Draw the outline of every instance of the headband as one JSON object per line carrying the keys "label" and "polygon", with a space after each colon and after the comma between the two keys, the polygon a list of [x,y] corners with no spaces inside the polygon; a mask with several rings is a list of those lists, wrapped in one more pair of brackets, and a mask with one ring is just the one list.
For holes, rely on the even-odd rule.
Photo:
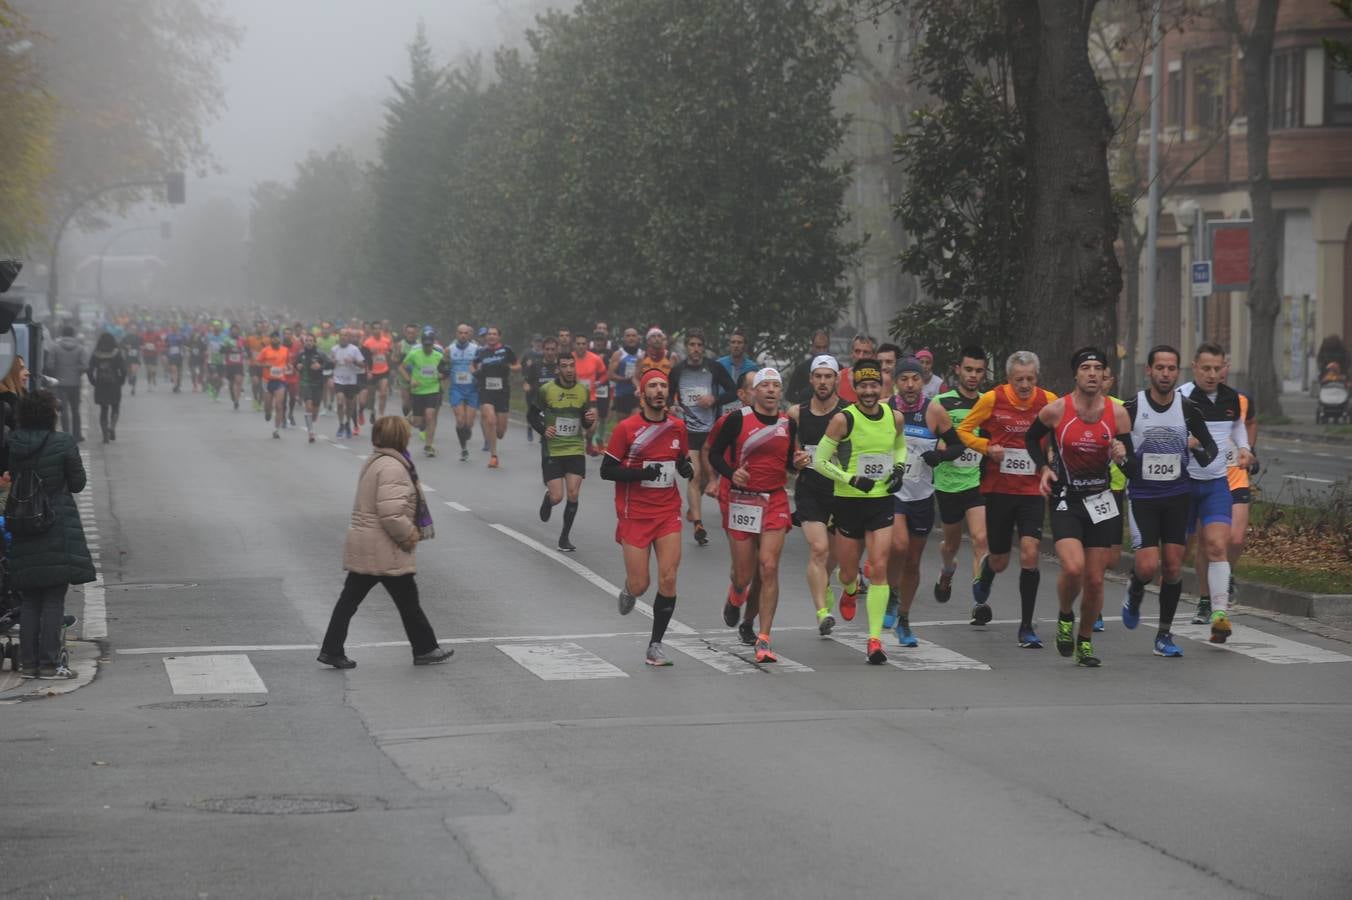
{"label": "headband", "polygon": [[641,376],[639,382],[639,387],[640,391],[644,391],[649,382],[659,379],[665,382],[669,382],[668,376],[661,369],[650,369]]}
{"label": "headband", "polygon": [[862,381],[876,381],[881,383],[882,379],[881,367],[878,361],[874,359],[864,359],[855,363],[852,370],[853,383],[857,384]]}
{"label": "headband", "polygon": [[1106,366],[1107,362],[1106,355],[1101,351],[1094,347],[1086,347],[1076,352],[1072,359],[1072,372],[1077,371],[1080,366],[1086,362],[1096,361]]}

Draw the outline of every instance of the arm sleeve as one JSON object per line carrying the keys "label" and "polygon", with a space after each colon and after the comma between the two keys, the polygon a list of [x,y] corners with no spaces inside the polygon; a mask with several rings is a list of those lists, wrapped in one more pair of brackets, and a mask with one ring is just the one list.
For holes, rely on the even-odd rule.
{"label": "arm sleeve", "polygon": [[1039,469],[1049,464],[1043,447],[1042,439],[1051,433],[1051,428],[1043,423],[1040,416],[1035,418],[1025,434],[1025,446],[1036,467]]}
{"label": "arm sleeve", "polygon": [[710,465],[724,478],[731,478],[735,469],[727,461],[727,451],[733,444],[741,425],[740,416],[729,415],[724,421],[722,426],[714,437],[708,451]]}
{"label": "arm sleeve", "polygon": [[814,469],[821,474],[835,481],[845,484],[849,483],[849,476],[836,460],[835,456],[839,442],[824,434],[818,443],[813,462]]}
{"label": "arm sleeve", "polygon": [[797,470],[794,464],[794,460],[797,450],[797,423],[790,418],[788,428],[788,447],[786,463],[786,467],[789,472],[796,472]]}
{"label": "arm sleeve", "polygon": [[1200,442],[1201,446],[1192,451],[1193,456],[1200,466],[1206,467],[1218,456],[1219,450],[1201,413],[1197,406],[1189,400],[1184,401],[1184,413],[1185,423],[1190,434]]}
{"label": "arm sleeve", "polygon": [[955,428],[951,427],[939,435],[945,446],[943,450],[938,453],[944,461],[952,462],[962,456],[966,449]]}
{"label": "arm sleeve", "polygon": [[732,403],[737,400],[736,382],[723,366],[717,364],[714,368],[714,382],[716,388],[721,388],[722,392],[716,394],[717,403],[721,409],[723,405]]}
{"label": "arm sleeve", "polygon": [[643,480],[643,469],[629,468],[623,467],[618,460],[608,454],[602,457],[600,473],[602,479],[617,482],[638,482]]}
{"label": "arm sleeve", "polygon": [[1115,434],[1115,439],[1123,443],[1126,451],[1126,457],[1124,461],[1118,468],[1128,478],[1139,478],[1140,470],[1140,462],[1136,456],[1130,432]]}
{"label": "arm sleeve", "polygon": [[543,436],[545,431],[544,414],[542,409],[534,403],[530,403],[527,412],[527,422],[529,426],[539,434]]}
{"label": "arm sleeve", "polygon": [[1247,430],[1245,423],[1241,417],[1234,422],[1231,429],[1233,442],[1237,448],[1246,449],[1250,449]]}
{"label": "arm sleeve", "polygon": [[956,430],[961,442],[966,446],[984,455],[988,452],[989,441],[976,433],[980,425],[989,418],[993,409],[994,399],[994,391],[988,391],[982,395],[972,409],[963,419]]}

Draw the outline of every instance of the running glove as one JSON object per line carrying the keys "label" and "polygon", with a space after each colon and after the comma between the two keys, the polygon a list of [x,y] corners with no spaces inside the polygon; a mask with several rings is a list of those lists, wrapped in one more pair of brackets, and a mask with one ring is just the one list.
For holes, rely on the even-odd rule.
{"label": "running glove", "polygon": [[888,493],[894,493],[899,490],[904,479],[906,468],[904,464],[898,463],[892,469],[887,480],[887,489]]}
{"label": "running glove", "polygon": [[863,476],[854,476],[848,481],[849,485],[862,493],[868,493],[872,490],[876,483],[874,479]]}
{"label": "running glove", "polygon": [[690,458],[687,456],[676,461],[676,470],[680,476],[688,480],[693,479],[694,475],[694,469]]}

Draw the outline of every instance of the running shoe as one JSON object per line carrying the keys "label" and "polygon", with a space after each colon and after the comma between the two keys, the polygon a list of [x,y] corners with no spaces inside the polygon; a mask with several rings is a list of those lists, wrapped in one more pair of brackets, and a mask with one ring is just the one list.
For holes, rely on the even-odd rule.
{"label": "running shoe", "polygon": [[854,620],[856,612],[858,595],[863,588],[862,584],[857,583],[855,591],[851,592],[847,592],[842,585],[837,605],[843,619],[848,622]]}
{"label": "running shoe", "polygon": [[1210,642],[1216,644],[1224,644],[1231,635],[1232,629],[1230,621],[1226,612],[1218,610],[1212,613],[1210,619],[1211,631]]}
{"label": "running shoe", "polygon": [[358,423],[357,421],[358,426],[365,425],[366,423],[366,414],[364,409],[359,410]]}
{"label": "running shoe", "polygon": [[[972,587],[974,601],[977,603],[987,603],[989,600],[990,590],[990,586],[982,584],[980,577],[973,580]],[[978,567],[978,571],[984,570],[985,562],[987,557],[983,557],[981,564]]]}
{"label": "running shoe", "polygon": [[1181,649],[1174,643],[1172,634],[1166,634],[1161,636],[1157,636],[1154,642],[1153,654],[1159,656],[1169,658],[1183,657]]}
{"label": "running shoe", "polygon": [[913,648],[918,647],[918,639],[910,629],[908,621],[906,617],[902,616],[897,619],[894,630],[900,646],[907,648]]}
{"label": "running shoe", "polygon": [[739,594],[730,583],[728,590],[727,597],[727,603],[739,609],[746,603],[748,591],[745,591]]}
{"label": "running shoe", "polygon": [[818,623],[819,635],[822,637],[829,637],[835,625],[835,621],[834,617],[828,614],[820,619]]}
{"label": "running shoe", "polygon": [[1026,649],[1041,649],[1043,645],[1039,637],[1032,627],[1021,627],[1018,630],[1018,647]]}
{"label": "running shoe", "polygon": [[335,655],[324,652],[320,652],[316,659],[319,663],[341,669],[350,669],[356,667],[357,663],[344,655]]}
{"label": "running shoe", "polygon": [[493,468],[499,468],[499,460],[498,456],[494,454],[490,456],[490,459],[486,467]]}
{"label": "running shoe", "polygon": [[993,616],[990,606],[985,602],[978,602],[973,604],[970,624],[976,626],[983,626],[989,623]]}
{"label": "running shoe", "polygon": [[489,449],[489,444],[487,440],[484,440],[482,448],[482,452],[488,452],[490,448]]}
{"label": "running shoe", "polygon": [[426,431],[421,429],[418,433],[418,438],[420,442],[426,443]]}
{"label": "running shoe", "polygon": [[1206,624],[1210,621],[1212,610],[1209,598],[1203,598],[1198,601],[1195,613],[1191,620],[1191,624]]}
{"label": "running shoe", "polygon": [[633,611],[636,603],[637,597],[631,594],[623,588],[618,595],[618,610],[621,615],[627,615]]}
{"label": "running shoe", "polygon": [[883,629],[891,629],[897,624],[899,596],[898,591],[890,589],[886,608],[883,621]]}
{"label": "running shoe", "polygon": [[567,536],[560,536],[558,543],[558,549],[562,552],[571,553],[576,551],[576,547],[571,542]]}
{"label": "running shoe", "polygon": [[361,432],[360,426],[349,425],[348,430],[348,437],[360,436]]}
{"label": "running shoe", "polygon": [[1101,660],[1093,655],[1092,641],[1080,637],[1076,642],[1074,653],[1074,659],[1077,666],[1094,668],[1101,666]]}
{"label": "running shoe", "polygon": [[1096,619],[1092,627],[1093,632],[1100,633],[1105,631],[1105,625],[1101,613]]}
{"label": "running shoe", "polygon": [[884,651],[881,640],[877,638],[870,638],[867,645],[866,661],[872,665],[881,665],[887,662],[887,657]]}
{"label": "running shoe", "polygon": [[469,451],[463,447],[460,452],[459,458],[461,462],[466,462],[469,458]]}
{"label": "running shoe", "polygon": [[750,646],[754,645],[757,639],[757,635],[753,623],[749,621],[743,621],[738,627],[738,634],[740,642],[745,645]]}
{"label": "running shoe", "polygon": [[275,427],[272,432],[272,437],[275,439],[280,439],[280,433]]}
{"label": "running shoe", "polygon": [[1123,601],[1121,614],[1123,626],[1132,631],[1138,626],[1140,619],[1140,609],[1144,594],[1134,597],[1129,584]]}
{"label": "running shoe", "polygon": [[740,617],[740,612],[737,606],[732,603],[730,599],[727,599],[723,608],[723,619],[726,626],[732,628],[738,625]]}
{"label": "running shoe", "polygon": [[952,592],[952,584],[953,572],[942,572],[933,589],[935,600],[940,603],[946,603],[950,600]]}
{"label": "running shoe", "polygon": [[694,538],[697,544],[702,547],[708,545],[708,534],[701,521],[696,521],[694,524]]}
{"label": "running shoe", "polygon": [[666,657],[661,642],[651,642],[648,647],[645,659],[645,664],[656,667],[667,667],[673,665],[672,661]]}
{"label": "running shoe", "polygon": [[756,641],[755,645],[755,661],[758,663],[771,663],[778,662],[778,658],[772,650],[769,641],[762,638]]}
{"label": "running shoe", "polygon": [[548,522],[551,517],[553,505],[550,501],[549,495],[546,492],[539,510],[539,517],[542,522]]}
{"label": "running shoe", "polygon": [[1069,621],[1058,619],[1057,624],[1056,647],[1061,656],[1067,658],[1071,657],[1074,649],[1073,619]]}
{"label": "running shoe", "polygon": [[429,458],[434,458],[437,456],[437,452],[434,446],[430,445],[426,445],[424,449],[425,456]]}
{"label": "running shoe", "polygon": [[315,443],[316,439],[315,433],[311,430],[308,434],[308,443]]}

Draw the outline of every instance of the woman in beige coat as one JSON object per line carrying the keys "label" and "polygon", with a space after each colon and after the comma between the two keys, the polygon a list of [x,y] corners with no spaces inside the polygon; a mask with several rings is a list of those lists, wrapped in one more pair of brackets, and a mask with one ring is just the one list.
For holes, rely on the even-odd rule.
{"label": "woman in beige coat", "polygon": [[384,585],[397,607],[412,649],[414,665],[430,665],[445,662],[454,651],[439,648],[432,628],[420,606],[415,576],[415,553],[418,542],[432,536],[431,519],[417,483],[417,474],[407,451],[412,429],[406,419],[391,415],[375,421],[371,436],[373,448],[361,471],[344,550],[345,584],[335,607],[317,661],[343,670],[357,665],[345,655],[344,647],[350,621],[363,599],[377,583]]}

